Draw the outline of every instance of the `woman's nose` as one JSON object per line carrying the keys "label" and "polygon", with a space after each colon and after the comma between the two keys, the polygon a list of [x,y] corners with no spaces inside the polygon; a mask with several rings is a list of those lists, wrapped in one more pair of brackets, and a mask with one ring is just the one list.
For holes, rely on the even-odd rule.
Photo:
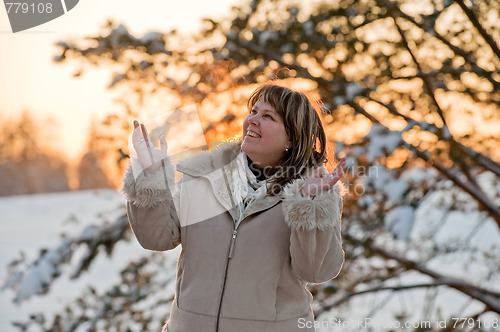
{"label": "woman's nose", "polygon": [[250,124],[257,125],[258,123],[258,115],[256,114],[252,115],[250,115],[249,120],[248,118]]}

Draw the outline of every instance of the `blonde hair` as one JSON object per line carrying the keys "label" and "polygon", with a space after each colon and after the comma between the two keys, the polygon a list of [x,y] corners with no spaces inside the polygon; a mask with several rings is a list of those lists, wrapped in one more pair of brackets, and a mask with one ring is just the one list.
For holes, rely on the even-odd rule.
{"label": "blonde hair", "polygon": [[306,94],[277,84],[273,82],[264,84],[257,88],[248,99],[247,106],[249,111],[261,99],[271,105],[283,119],[286,132],[291,142],[292,147],[285,154],[274,176],[270,181],[268,191],[269,194],[275,194],[279,193],[285,184],[303,175],[310,168],[315,168],[320,166],[327,161],[326,142],[326,135],[320,118],[318,113],[320,110],[320,103],[315,101]]}

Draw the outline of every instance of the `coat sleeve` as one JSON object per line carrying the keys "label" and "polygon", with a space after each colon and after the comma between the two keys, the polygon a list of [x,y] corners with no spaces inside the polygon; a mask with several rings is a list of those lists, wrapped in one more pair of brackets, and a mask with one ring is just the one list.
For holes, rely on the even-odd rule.
{"label": "coat sleeve", "polygon": [[303,197],[300,193],[300,189],[304,183],[304,179],[297,179],[285,188],[283,206],[285,219],[291,228],[290,251],[292,268],[295,274],[301,279],[308,282],[317,283],[325,282],[337,276],[341,270],[344,260],[344,252],[342,248],[341,228],[342,199],[338,183],[329,191],[318,195],[313,198]]}
{"label": "coat sleeve", "polygon": [[163,251],[175,248],[180,242],[180,226],[179,219],[177,214],[176,205],[179,195],[174,182],[174,168],[170,162],[165,162],[163,167],[147,175],[143,172],[135,178],[133,173],[133,169],[141,169],[132,167],[132,163],[137,163],[137,160],[132,159],[131,163],[123,179],[123,185],[121,189],[127,200],[127,211],[128,219],[134,234],[141,245],[146,249],[158,251]]}

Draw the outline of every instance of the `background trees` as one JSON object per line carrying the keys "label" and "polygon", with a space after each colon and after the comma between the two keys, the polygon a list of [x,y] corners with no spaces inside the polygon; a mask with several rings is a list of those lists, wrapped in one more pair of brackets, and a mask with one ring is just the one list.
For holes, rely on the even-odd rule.
{"label": "background trees", "polygon": [[[175,31],[151,33],[136,38],[124,25],[108,22],[100,35],[87,38],[91,41],[60,41],[61,52],[54,61],[72,61],[116,68],[109,88],[124,87],[124,113],[108,118],[106,122],[122,130],[121,138],[109,145],[108,154],[124,148],[132,117],[147,114],[146,103],[153,97],[161,98],[165,110],[193,103],[197,106],[208,142],[237,134],[243,117],[246,98],[255,85],[271,78],[292,79],[290,84],[309,91],[324,102],[324,121],[338,157],[348,158],[347,196],[344,209],[343,234],[347,260],[340,277],[326,284],[311,286],[318,318],[367,316],[383,319],[412,319],[464,317],[491,319],[493,313],[500,313],[499,267],[500,171],[498,149],[500,54],[497,44],[500,34],[498,23],[500,7],[497,1],[424,1],[346,0],[318,2],[310,5],[261,0],[237,7],[231,20],[206,19],[204,28],[195,36],[184,36]],[[120,287],[101,294],[86,294],[78,301],[80,313],[72,312],[39,324],[62,330],[91,321],[102,326],[138,323],[143,330],[153,329],[159,322],[137,304],[155,295],[153,290],[172,281],[160,279],[162,261],[148,255],[139,262],[133,262],[122,271],[124,290]],[[122,240],[123,232],[112,240],[98,235],[77,244],[98,247]],[[414,295],[415,305],[385,312],[383,307],[394,308],[408,292]],[[129,303],[118,311],[110,303],[90,312],[84,308],[114,301]],[[445,304],[449,296],[456,296],[460,309]],[[127,225],[116,221],[118,229]],[[374,300],[367,306],[366,299]]]}
{"label": "background trees", "polygon": [[65,191],[69,190],[68,168],[67,161],[60,156],[58,152],[49,148],[50,141],[54,139],[46,128],[52,120],[44,120],[41,127],[40,120],[35,118],[29,111],[25,111],[16,118],[1,119],[0,148],[0,174],[1,178],[0,195],[31,194],[43,192]]}

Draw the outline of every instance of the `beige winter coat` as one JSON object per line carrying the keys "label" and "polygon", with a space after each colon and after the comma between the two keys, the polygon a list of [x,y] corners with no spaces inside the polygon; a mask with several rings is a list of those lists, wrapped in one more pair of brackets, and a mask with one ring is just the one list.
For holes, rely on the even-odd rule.
{"label": "beige winter coat", "polygon": [[[320,283],[334,278],[340,271],[344,258],[341,242],[341,218],[342,202],[338,187],[312,198],[300,196],[299,190],[304,180],[299,179],[286,186],[283,195],[265,197],[247,209],[241,219],[230,195],[233,183],[229,175],[235,157],[240,151],[239,145],[231,143],[218,150],[201,154],[178,164],[177,168],[183,175],[173,190],[173,168],[170,164],[148,176],[140,175],[135,181],[131,169],[125,174],[123,190],[128,200],[128,217],[134,233],[141,245],[147,249],[161,251],[172,249],[182,243],[182,251],[178,260],[175,296],[169,320],[163,330],[170,332],[244,332],[267,331],[274,332],[313,331],[312,297],[306,288],[307,282]],[[169,182],[168,190],[164,180]]]}

